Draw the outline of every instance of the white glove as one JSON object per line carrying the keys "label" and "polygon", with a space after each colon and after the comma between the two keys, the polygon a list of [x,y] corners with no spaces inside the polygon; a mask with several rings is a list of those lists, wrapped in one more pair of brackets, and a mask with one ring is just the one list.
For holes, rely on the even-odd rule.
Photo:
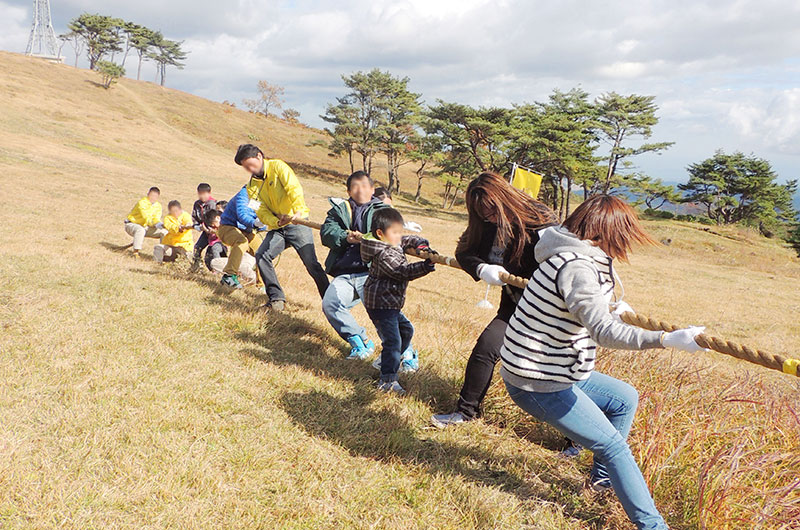
{"label": "white glove", "polygon": [[422,232],[422,226],[417,223],[412,221],[408,221],[404,223],[404,229],[409,230],[407,231],[418,232],[416,233]]}
{"label": "white glove", "polygon": [[699,346],[695,341],[695,337],[705,331],[705,326],[693,326],[688,328],[677,330],[672,332],[664,333],[662,336],[661,342],[664,347],[674,348],[688,352],[693,353],[700,351],[707,351],[707,349]]}
{"label": "white glove", "polygon": [[478,276],[489,285],[501,286],[507,284],[500,277],[500,273],[504,273],[508,274],[508,271],[503,267],[499,265],[489,264],[484,263],[479,265],[477,269]]}
{"label": "white glove", "polygon": [[634,313],[636,312],[630,307],[630,305],[623,301],[620,301],[612,305],[614,308],[611,314],[613,318],[619,322],[623,322],[621,316],[623,314],[627,312]]}
{"label": "white glove", "polygon": [[253,223],[254,228],[259,229],[263,228],[266,226],[265,225],[261,220],[257,218]]}
{"label": "white glove", "polygon": [[164,229],[164,225],[163,222],[160,222],[155,225],[156,230],[157,229]]}

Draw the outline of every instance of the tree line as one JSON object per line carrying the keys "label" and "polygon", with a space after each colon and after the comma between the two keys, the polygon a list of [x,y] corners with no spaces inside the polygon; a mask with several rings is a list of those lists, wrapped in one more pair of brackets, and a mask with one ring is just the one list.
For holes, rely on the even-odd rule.
{"label": "tree line", "polygon": [[[68,32],[58,36],[63,45],[70,44],[75,53],[75,66],[77,67],[79,57],[85,51],[90,69],[99,71],[104,77],[104,85],[109,78],[109,83],[125,74],[125,62],[132,51],[138,57],[137,74],[136,80],[140,79],[143,60],[150,60],[158,66],[156,80],[162,87],[165,83],[167,67],[183,68],[187,53],[182,47],[183,43],[166,39],[160,31],[153,30],[144,26],[118,18],[95,14],[84,13],[68,22]],[[119,65],[115,61],[118,53],[121,59]]]}
{"label": "tree line", "polygon": [[689,181],[676,187],[636,170],[635,158],[646,153],[664,153],[674,142],[652,140],[653,130],[659,120],[654,96],[609,92],[592,99],[584,89],[554,90],[545,101],[517,104],[507,107],[478,107],[439,100],[428,106],[422,101],[422,95],[409,90],[409,77],[398,77],[379,69],[342,76],[346,93],[328,105],[321,118],[330,125],[325,129],[330,138],[329,148],[332,155],[347,157],[351,170],[359,168],[371,174],[376,157],[386,159],[388,186],[395,191],[401,190],[400,167],[411,163],[416,175],[415,201],[420,201],[423,178],[439,178],[444,184],[442,207],[451,208],[471,178],[481,171],[492,171],[509,176],[514,163],[544,175],[540,197],[563,218],[571,209],[570,201],[601,193],[623,193],[649,209],[657,210],[669,204],[690,203],[704,211],[709,220],[720,224],[743,223],[761,227],[780,227],[785,232],[797,219],[791,200],[798,187],[795,180],[780,185],[769,162],[755,156],[719,151],[707,160],[688,166]]}
{"label": "tree line", "polygon": [[[514,163],[534,169],[545,176],[542,199],[563,215],[569,209],[570,192],[576,185],[582,189],[584,197],[634,183],[632,175],[621,170],[629,169],[634,156],[668,149],[672,142],[640,142],[649,139],[658,120],[653,96],[623,95],[611,92],[590,101],[588,93],[577,87],[567,92],[555,90],[545,102],[526,103],[510,107],[477,107],[438,100],[432,105],[425,105],[418,94],[409,89],[409,77],[396,77],[385,71],[376,69],[342,77],[348,92],[328,106],[322,119],[329,123],[330,151],[336,155],[347,156],[352,169],[358,166],[370,173],[376,156],[386,157],[388,185],[395,191],[400,189],[399,167],[414,163],[417,180],[416,200],[420,199],[421,181],[427,176],[440,178],[445,184],[444,207],[452,206],[468,181],[479,171],[493,171],[507,175]],[[657,182],[638,176],[636,187],[660,193]]]}

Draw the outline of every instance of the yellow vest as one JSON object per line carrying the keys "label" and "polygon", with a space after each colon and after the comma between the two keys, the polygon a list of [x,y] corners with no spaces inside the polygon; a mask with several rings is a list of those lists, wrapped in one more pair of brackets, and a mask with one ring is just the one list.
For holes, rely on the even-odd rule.
{"label": "yellow vest", "polygon": [[142,197],[127,216],[127,220],[131,222],[145,227],[154,226],[160,222],[162,213],[162,208],[160,202],[151,203],[147,197]]}
{"label": "yellow vest", "polygon": [[162,240],[162,244],[170,246],[179,247],[183,248],[187,251],[191,251],[193,247],[193,236],[191,228],[185,229],[182,233],[179,229],[182,225],[191,227],[193,224],[192,219],[190,214],[185,211],[177,218],[171,215],[167,215],[164,219],[164,226],[168,233]]}
{"label": "yellow vest", "polygon": [[264,160],[264,172],[265,176],[263,180],[252,177],[247,186],[248,197],[255,199],[261,203],[256,213],[259,218],[270,230],[278,228],[278,218],[282,215],[298,215],[304,218],[308,217],[309,210],[305,203],[302,187],[297,177],[291,168],[283,161],[276,159]]}

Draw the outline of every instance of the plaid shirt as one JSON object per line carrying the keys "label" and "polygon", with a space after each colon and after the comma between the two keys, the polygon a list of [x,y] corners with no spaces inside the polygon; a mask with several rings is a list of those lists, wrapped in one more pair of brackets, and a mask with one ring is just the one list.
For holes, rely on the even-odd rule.
{"label": "plaid shirt", "polygon": [[428,243],[425,239],[415,236],[404,236],[400,246],[392,246],[379,240],[364,238],[361,243],[361,252],[362,260],[369,265],[369,274],[364,286],[364,295],[363,302],[366,309],[384,309],[401,310],[404,304],[408,282],[423,276],[434,270],[434,265],[428,261],[408,263],[403,248],[414,248],[427,247]]}

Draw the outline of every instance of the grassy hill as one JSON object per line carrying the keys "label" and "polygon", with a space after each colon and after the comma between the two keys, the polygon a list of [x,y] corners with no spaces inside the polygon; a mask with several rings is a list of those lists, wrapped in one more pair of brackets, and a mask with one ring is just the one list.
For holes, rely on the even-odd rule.
{"label": "grassy hill", "polygon": [[[411,285],[406,312],[416,327],[422,370],[402,380],[410,395],[400,399],[373,390],[376,373],[367,362],[345,361],[346,348],[325,322],[313,286],[293,252],[284,253],[277,269],[289,297],[287,313],[266,315],[256,310],[263,300],[255,290],[220,296],[210,274],[183,276],[175,268],[132,259],[112,248],[128,242],[121,220],[151,184],[162,187],[162,203],[174,198],[190,205],[198,182],[209,181],[217,198],[229,198],[247,178],[232,161],[234,146],[249,140],[293,165],[302,179],[314,220],[323,219],[327,197],[344,193],[338,174],[348,169],[320,147],[306,147],[318,132],[265,119],[174,90],[125,79],[109,91],[97,87],[95,73],[0,52],[0,165],[3,195],[0,277],[0,528],[496,528],[571,529],[630,528],[614,497],[592,497],[581,488],[591,457],[568,461],[557,458],[561,437],[515,410],[497,380],[489,393],[484,420],[444,433],[428,427],[429,414],[452,408],[469,352],[492,313],[475,307],[485,289],[458,271],[440,270]],[[605,351],[599,368],[638,386],[642,401],[630,441],[658,503],[673,528],[798,528],[800,513],[797,473],[800,463],[800,387],[797,379],[712,353],[691,355],[662,350],[642,353]],[[766,349],[797,354],[800,349],[800,262],[778,243],[750,233],[682,223],[646,222],[650,232],[671,244],[642,250],[620,269],[629,303],[640,312],[680,324],[705,324],[711,333]],[[401,202],[400,211],[422,224],[434,247],[450,255],[465,222],[462,215],[421,209]],[[368,322],[360,306],[354,313]]]}

